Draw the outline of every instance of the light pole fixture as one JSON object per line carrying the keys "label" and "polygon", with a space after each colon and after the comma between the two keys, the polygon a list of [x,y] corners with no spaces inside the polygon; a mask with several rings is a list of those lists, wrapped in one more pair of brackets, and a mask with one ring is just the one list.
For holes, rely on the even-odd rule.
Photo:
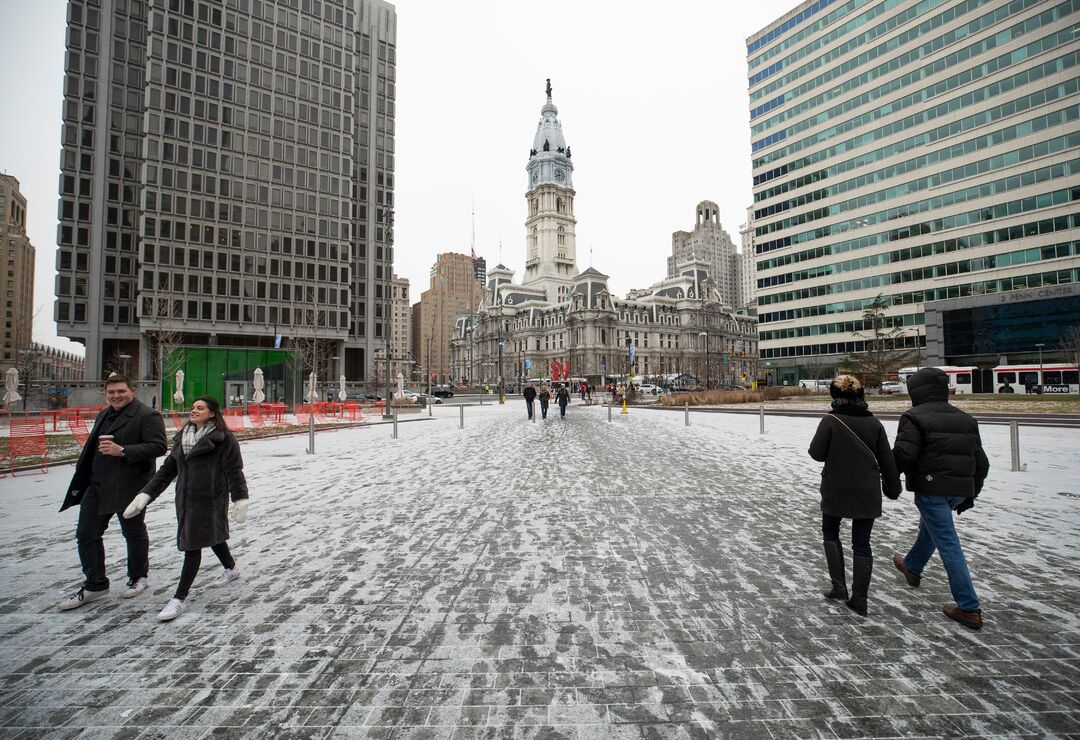
{"label": "light pole fixture", "polygon": [[498,336],[498,381],[499,404],[505,404],[505,400],[503,384],[503,350],[504,340],[501,329],[500,330]]}
{"label": "light pole fixture", "polygon": [[1036,343],[1035,346],[1037,348],[1039,356],[1039,372],[1038,392],[1041,393],[1044,380],[1043,369],[1043,356],[1042,351],[1045,345],[1044,343]]}
{"label": "light pole fixture", "polygon": [[117,357],[122,363],[122,370],[124,375],[127,376],[128,374],[128,361],[133,357],[128,354],[118,354]]}
{"label": "light pole fixture", "polygon": [[391,400],[390,379],[391,366],[389,337],[384,335],[384,344],[386,356],[386,393],[385,397],[383,418],[388,419],[392,418],[390,404]]}
{"label": "light pole fixture", "polygon": [[707,330],[699,332],[699,336],[702,340],[704,348],[705,364],[705,389],[709,390],[709,361],[708,334]]}

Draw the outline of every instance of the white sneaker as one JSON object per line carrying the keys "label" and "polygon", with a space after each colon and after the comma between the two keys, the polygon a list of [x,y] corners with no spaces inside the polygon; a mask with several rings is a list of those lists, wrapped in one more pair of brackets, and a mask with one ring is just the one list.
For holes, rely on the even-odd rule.
{"label": "white sneaker", "polygon": [[148,579],[144,577],[128,581],[127,589],[122,594],[122,598],[132,598],[144,592],[148,587]]}
{"label": "white sneaker", "polygon": [[103,598],[108,595],[109,591],[107,588],[99,591],[89,591],[84,588],[79,588],[81,589],[69,598],[58,603],[57,606],[60,610],[72,610],[80,607],[87,603]]}
{"label": "white sneaker", "polygon": [[183,610],[184,603],[181,599],[172,598],[162,610],[158,616],[159,621],[170,621],[176,618]]}
{"label": "white sneaker", "polygon": [[232,569],[223,569],[221,573],[218,577],[211,585],[216,586],[222,586],[240,578],[241,574],[236,564]]}

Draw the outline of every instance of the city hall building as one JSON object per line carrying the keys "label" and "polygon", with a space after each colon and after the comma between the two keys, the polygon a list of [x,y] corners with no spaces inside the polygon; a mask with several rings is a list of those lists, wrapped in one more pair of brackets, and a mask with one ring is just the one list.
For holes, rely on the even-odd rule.
{"label": "city hall building", "polygon": [[[713,386],[751,381],[758,373],[756,318],[731,308],[737,297],[724,295],[717,285],[738,283],[729,275],[725,284],[712,273],[715,263],[692,253],[681,254],[676,250],[686,239],[675,239],[676,252],[666,278],[648,288],[631,291],[624,299],[611,294],[607,275],[592,266],[580,271],[577,266],[572,151],[565,138],[549,86],[526,166],[528,186],[524,273],[518,282],[513,271],[501,264],[489,270],[481,305],[457,316],[452,344],[452,378],[458,382],[519,384],[524,379],[574,377],[600,385],[630,375],[655,376],[686,373],[698,384]],[[711,217],[699,219],[699,229],[711,229]]]}
{"label": "city hall building", "polygon": [[[931,303],[1037,290],[1039,316],[1077,315],[1070,298],[1055,289],[1080,282],[1080,126],[1078,6],[1075,2],[932,0],[875,0],[865,3],[813,0],[800,5],[747,40],[754,193],[752,223],[761,354],[789,383],[807,375],[807,366],[828,367],[865,348],[870,329],[862,314],[880,294],[887,303],[888,327],[897,329],[896,349],[919,350],[941,362],[979,359],[988,363],[1006,352],[1011,360],[1035,360],[1035,343],[1053,344],[1056,329],[1032,316],[1022,319],[1024,331],[1009,338],[963,337],[955,307],[929,314]],[[992,298],[970,304],[980,317],[992,303],[1001,316],[1018,314],[1027,301]]]}

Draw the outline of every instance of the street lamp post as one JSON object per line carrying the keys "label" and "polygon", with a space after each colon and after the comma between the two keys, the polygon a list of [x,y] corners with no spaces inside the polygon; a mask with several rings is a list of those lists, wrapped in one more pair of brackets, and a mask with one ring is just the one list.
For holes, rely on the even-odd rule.
{"label": "street lamp post", "polygon": [[504,390],[503,385],[503,349],[504,339],[500,328],[498,336],[498,380],[499,404],[505,404]]}
{"label": "street lamp post", "polygon": [[386,355],[386,395],[385,397],[383,419],[388,419],[392,417],[390,405],[391,396],[390,383],[391,364],[389,338],[384,336],[384,344]]}
{"label": "street lamp post", "polygon": [[1038,394],[1042,392],[1043,380],[1044,376],[1043,371],[1043,356],[1042,351],[1045,345],[1044,343],[1036,343],[1035,346],[1038,350],[1039,356],[1039,374],[1037,390]]}
{"label": "street lamp post", "polygon": [[129,375],[128,374],[128,362],[131,358],[131,355],[127,354],[118,354],[117,357],[122,363],[122,371],[125,376]]}
{"label": "street lamp post", "polygon": [[700,331],[699,336],[703,342],[704,347],[705,365],[705,389],[709,390],[709,379],[710,375],[709,370],[709,359],[708,336],[708,331]]}

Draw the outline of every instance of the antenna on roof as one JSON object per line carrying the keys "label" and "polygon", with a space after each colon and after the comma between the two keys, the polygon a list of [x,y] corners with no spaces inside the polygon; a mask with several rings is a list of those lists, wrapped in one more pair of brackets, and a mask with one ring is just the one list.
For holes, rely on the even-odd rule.
{"label": "antenna on roof", "polygon": [[592,263],[593,255],[593,249],[591,241],[589,244],[589,267],[592,268],[593,266],[593,261]]}

